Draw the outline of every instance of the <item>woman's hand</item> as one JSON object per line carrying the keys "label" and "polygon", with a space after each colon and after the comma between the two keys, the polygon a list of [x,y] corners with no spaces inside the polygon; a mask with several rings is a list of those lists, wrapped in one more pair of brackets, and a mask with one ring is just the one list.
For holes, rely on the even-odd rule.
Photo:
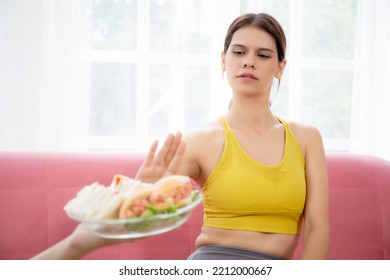
{"label": "woman's hand", "polygon": [[182,134],[179,132],[174,135],[169,133],[160,151],[156,154],[158,143],[157,139],[154,141],[149,150],[149,152],[145,161],[139,170],[135,178],[144,182],[153,183],[163,177],[170,175],[176,174],[178,171],[182,162],[185,150],[185,144],[182,140]]}

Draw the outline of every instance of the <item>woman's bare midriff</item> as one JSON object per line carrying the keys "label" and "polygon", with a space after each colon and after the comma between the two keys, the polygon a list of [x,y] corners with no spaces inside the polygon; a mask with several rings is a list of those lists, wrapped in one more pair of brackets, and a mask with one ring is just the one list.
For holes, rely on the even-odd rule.
{"label": "woman's bare midriff", "polygon": [[299,235],[291,234],[279,234],[237,230],[232,230],[208,227],[203,226],[201,232],[196,241],[196,247],[208,245],[218,245],[236,247],[282,257],[286,259],[291,259],[299,239]]}

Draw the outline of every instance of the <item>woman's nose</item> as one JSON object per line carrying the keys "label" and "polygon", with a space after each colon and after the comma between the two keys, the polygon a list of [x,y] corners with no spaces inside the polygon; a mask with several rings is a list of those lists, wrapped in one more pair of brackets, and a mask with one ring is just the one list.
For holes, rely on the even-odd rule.
{"label": "woman's nose", "polygon": [[244,68],[254,68],[254,65],[253,64],[245,63],[244,66]]}
{"label": "woman's nose", "polygon": [[243,67],[246,68],[253,68],[254,70],[254,59],[249,56],[247,56],[243,61]]}

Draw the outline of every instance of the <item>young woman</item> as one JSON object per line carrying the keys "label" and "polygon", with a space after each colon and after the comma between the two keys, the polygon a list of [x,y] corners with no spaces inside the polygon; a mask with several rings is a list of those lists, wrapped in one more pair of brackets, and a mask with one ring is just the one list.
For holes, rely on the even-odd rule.
{"label": "young woman", "polygon": [[[329,238],[328,207],[328,188],[326,164],[321,136],[317,129],[297,123],[289,123],[273,114],[270,107],[270,93],[274,79],[281,80],[285,66],[286,37],[279,23],[270,15],[262,13],[241,15],[231,25],[227,33],[221,59],[221,66],[232,89],[232,100],[229,109],[224,116],[206,126],[183,137],[180,133],[168,135],[161,149],[157,153],[158,141],[154,142],[143,165],[137,175],[137,179],[147,182],[154,182],[166,175],[175,174],[187,175],[194,179],[202,188],[204,196],[204,223],[196,242],[197,249],[188,259],[289,259],[293,256],[300,234],[304,234],[304,248],[301,258],[306,259],[323,259],[327,257]],[[112,244],[101,238],[90,238],[91,234],[78,227],[72,235],[35,258],[79,258],[97,248]]]}
{"label": "young woman", "polygon": [[317,129],[297,123],[289,123],[273,114],[270,107],[270,94],[274,79],[281,80],[286,64],[286,40],[284,32],[279,23],[270,15],[262,13],[242,15],[231,24],[225,39],[224,50],[221,56],[221,66],[232,89],[232,99],[230,107],[226,114],[203,128],[188,134],[182,139],[181,134],[169,135],[160,151],[156,153],[158,143],[154,142],[149,152],[148,157],[138,174],[138,179],[152,182],[167,174],[177,173],[190,176],[201,186],[204,196],[204,222],[201,232],[196,241],[197,250],[188,259],[289,259],[293,256],[300,234],[304,234],[304,248],[301,259],[323,259],[327,257],[329,238],[328,207],[328,188],[326,164],[321,135]]}

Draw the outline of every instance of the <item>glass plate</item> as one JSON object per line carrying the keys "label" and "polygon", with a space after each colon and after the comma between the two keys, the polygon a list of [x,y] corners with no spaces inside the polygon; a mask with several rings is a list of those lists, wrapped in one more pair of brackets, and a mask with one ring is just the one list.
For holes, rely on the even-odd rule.
{"label": "glass plate", "polygon": [[202,194],[199,192],[194,201],[190,204],[177,209],[174,213],[165,213],[143,218],[120,219],[99,221],[93,220],[87,220],[68,214],[69,217],[79,222],[94,234],[101,237],[115,239],[128,239],[145,237],[164,233],[176,229],[187,221],[191,214],[193,209],[202,201]]}

